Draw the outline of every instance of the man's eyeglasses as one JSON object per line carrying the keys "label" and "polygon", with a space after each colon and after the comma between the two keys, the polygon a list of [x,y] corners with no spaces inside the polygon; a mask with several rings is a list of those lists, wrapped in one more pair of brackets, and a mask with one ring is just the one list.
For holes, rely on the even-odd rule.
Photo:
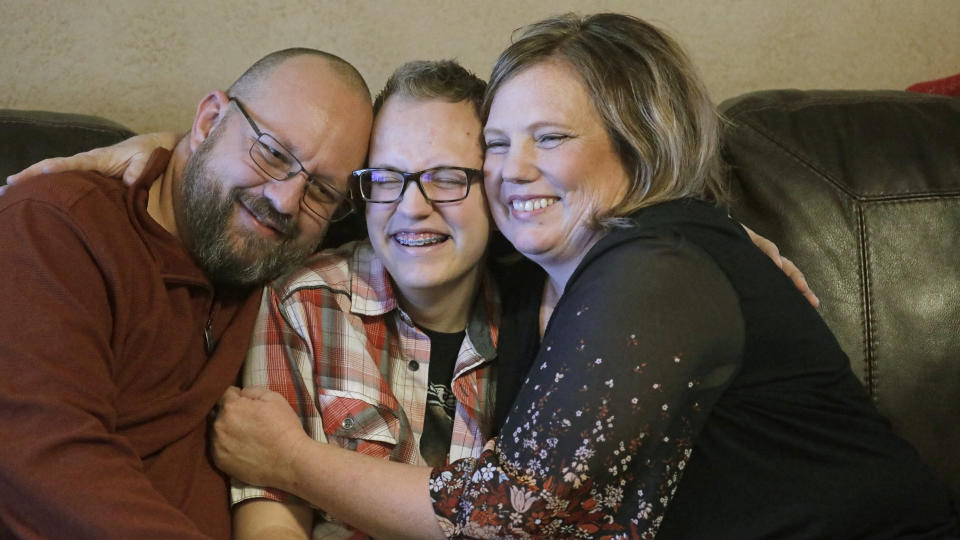
{"label": "man's eyeglasses", "polygon": [[430,202],[443,203],[460,201],[468,196],[471,182],[484,178],[481,170],[458,167],[439,167],[416,172],[403,172],[382,168],[370,168],[354,171],[353,176],[357,181],[362,198],[369,203],[392,203],[400,200],[409,182],[415,182],[423,195]]}
{"label": "man's eyeglasses", "polygon": [[237,98],[231,97],[230,101],[235,103],[257,136],[249,151],[250,158],[268,177],[278,181],[285,181],[303,172],[306,176],[306,187],[302,203],[312,213],[321,218],[331,222],[339,221],[351,214],[355,210],[352,201],[327,182],[309,174],[298,159],[270,134],[262,132]]}

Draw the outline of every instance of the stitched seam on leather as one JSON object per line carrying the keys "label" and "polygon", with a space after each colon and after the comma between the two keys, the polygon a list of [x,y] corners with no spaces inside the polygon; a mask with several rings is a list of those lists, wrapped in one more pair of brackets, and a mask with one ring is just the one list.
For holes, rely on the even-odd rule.
{"label": "stitched seam on leather", "polygon": [[[865,361],[867,365],[868,389],[874,404],[878,402],[879,377],[880,377],[876,345],[873,340],[875,336],[872,295],[872,284],[870,278],[871,260],[862,205],[857,204],[858,234],[862,250],[861,265],[863,274],[861,278],[864,302],[864,339]],[[960,197],[917,197],[913,198],[901,198],[894,200],[875,201],[871,204],[882,205],[893,205],[924,202],[940,202]]]}
{"label": "stitched seam on leather", "polygon": [[946,198],[960,197],[960,190],[911,192],[884,194],[856,194],[843,184],[838,181],[832,176],[804,158],[799,153],[795,152],[780,142],[770,133],[751,123],[731,122],[735,125],[752,130],[780,149],[805,168],[820,176],[838,190],[857,201],[864,202],[874,202],[895,201],[903,199]]}
{"label": "stitched seam on leather", "polygon": [[744,124],[742,123],[738,125],[751,130],[778,148],[803,167],[824,179],[838,191],[843,193],[852,199],[859,200],[858,196],[828,174],[817,167],[781,143],[767,132],[752,124]]}
{"label": "stitched seam on leather", "polygon": [[880,103],[911,103],[942,102],[945,97],[918,93],[899,93],[892,95],[885,95],[881,93],[875,93],[868,95],[862,95],[856,92],[849,95],[836,94],[813,95],[806,91],[806,95],[803,99],[793,102],[771,101],[762,97],[760,102],[751,104],[745,103],[739,103],[723,111],[724,115],[733,116],[767,111],[769,110],[794,112],[813,107],[825,106]]}
{"label": "stitched seam on leather", "polygon": [[871,200],[863,201],[878,205],[891,205],[912,203],[933,202],[937,202],[955,199],[960,199],[960,191],[953,193],[949,193],[945,195],[937,195],[933,196],[929,195],[904,196],[893,198],[894,197],[878,200]]}
{"label": "stitched seam on leather", "polygon": [[860,255],[862,303],[863,350],[866,373],[866,385],[872,400],[876,403],[878,399],[877,392],[877,368],[874,356],[872,304],[870,273],[870,256],[864,215],[862,205],[856,204],[855,210],[857,219],[857,232]]}

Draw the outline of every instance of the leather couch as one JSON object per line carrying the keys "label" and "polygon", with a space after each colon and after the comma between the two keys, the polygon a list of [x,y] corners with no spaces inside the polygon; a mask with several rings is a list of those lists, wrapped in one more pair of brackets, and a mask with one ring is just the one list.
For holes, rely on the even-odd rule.
{"label": "leather couch", "polygon": [[[729,100],[720,105],[726,119],[725,148],[734,200],[732,215],[777,243],[783,252],[797,263],[822,301],[821,311],[877,405],[900,434],[910,441],[960,500],[960,216],[960,99],[896,92],[782,90],[758,92]],[[10,110],[0,112],[0,179],[46,156],[64,155],[121,140],[132,133],[116,123],[89,116]],[[328,245],[356,235],[358,220],[332,226]]]}
{"label": "leather couch", "polygon": [[783,253],[796,262],[821,300],[821,313],[850,359],[853,370],[863,381],[880,411],[891,420],[894,430],[911,442],[960,500],[960,99],[900,92],[817,91],[762,91],[732,99],[720,105],[727,121],[725,148],[735,200],[731,215],[777,243]]}

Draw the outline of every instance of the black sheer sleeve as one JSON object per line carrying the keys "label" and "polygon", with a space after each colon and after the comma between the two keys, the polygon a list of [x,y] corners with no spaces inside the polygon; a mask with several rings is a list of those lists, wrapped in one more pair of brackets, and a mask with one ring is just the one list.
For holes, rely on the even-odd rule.
{"label": "black sheer sleeve", "polygon": [[430,481],[435,510],[447,535],[481,537],[520,537],[531,535],[572,538],[625,534],[636,538],[655,532],[689,457],[695,439],[713,405],[739,368],[744,328],[738,300],[728,280],[712,259],[698,248],[677,238],[648,237],[595,246],[569,283],[545,333],[541,349],[507,419],[496,447],[476,459],[462,460],[434,470]]}

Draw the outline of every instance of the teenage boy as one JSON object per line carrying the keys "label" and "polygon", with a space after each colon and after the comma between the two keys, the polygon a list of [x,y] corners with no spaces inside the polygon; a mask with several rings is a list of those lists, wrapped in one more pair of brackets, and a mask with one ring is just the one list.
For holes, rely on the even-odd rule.
{"label": "teenage boy", "polygon": [[[396,70],[374,103],[375,114],[368,168],[355,172],[355,193],[365,201],[368,239],[317,254],[301,269],[272,284],[265,294],[243,372],[244,386],[265,386],[286,396],[312,438],[378,457],[406,463],[440,465],[452,459],[478,455],[491,434],[499,302],[484,261],[491,229],[482,187],[482,157],[480,109],[485,83],[453,62],[411,62]],[[258,538],[284,530],[317,538],[366,537],[360,531],[350,532],[304,504],[275,491],[237,485],[234,491],[237,538]]]}

